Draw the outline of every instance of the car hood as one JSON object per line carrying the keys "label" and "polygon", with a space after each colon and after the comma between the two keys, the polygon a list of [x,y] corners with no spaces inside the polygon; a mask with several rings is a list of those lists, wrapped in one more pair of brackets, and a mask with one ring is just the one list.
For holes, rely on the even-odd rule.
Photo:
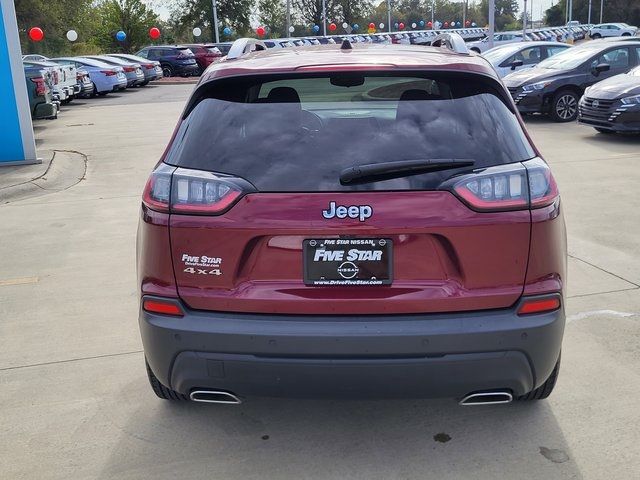
{"label": "car hood", "polygon": [[519,70],[504,77],[503,82],[508,87],[519,87],[526,84],[536,83],[541,81],[559,78],[566,75],[571,71],[563,70],[546,69],[535,67],[533,68]]}
{"label": "car hood", "polygon": [[598,99],[611,100],[623,97],[640,94],[640,77],[626,74],[621,74],[609,78],[602,81],[589,88],[587,96]]}

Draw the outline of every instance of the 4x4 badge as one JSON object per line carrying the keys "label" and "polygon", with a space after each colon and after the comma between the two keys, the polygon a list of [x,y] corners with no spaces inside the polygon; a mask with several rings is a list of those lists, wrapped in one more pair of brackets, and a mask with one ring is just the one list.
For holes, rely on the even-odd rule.
{"label": "4x4 badge", "polygon": [[343,219],[348,217],[354,219],[358,218],[362,222],[371,217],[373,213],[373,209],[370,205],[350,206],[345,206],[341,205],[337,206],[335,201],[330,201],[328,209],[322,211],[323,218],[330,219],[335,217]]}

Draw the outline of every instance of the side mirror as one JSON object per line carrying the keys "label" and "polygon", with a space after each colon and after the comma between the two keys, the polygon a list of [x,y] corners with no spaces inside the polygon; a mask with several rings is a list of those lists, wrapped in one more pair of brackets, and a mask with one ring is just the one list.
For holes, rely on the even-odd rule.
{"label": "side mirror", "polygon": [[523,61],[521,60],[515,60],[510,64],[511,70],[514,70],[519,67],[523,66]]}
{"label": "side mirror", "polygon": [[603,72],[609,71],[611,67],[610,66],[609,64],[601,63],[602,64],[597,64],[594,69],[594,73],[596,76]]}

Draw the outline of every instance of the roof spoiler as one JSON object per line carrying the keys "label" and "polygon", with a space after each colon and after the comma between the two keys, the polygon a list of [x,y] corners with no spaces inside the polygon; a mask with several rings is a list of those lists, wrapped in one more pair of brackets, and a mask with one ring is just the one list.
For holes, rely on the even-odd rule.
{"label": "roof spoiler", "polygon": [[227,59],[236,59],[248,54],[254,51],[260,51],[267,50],[266,44],[262,41],[251,38],[241,38],[235,41],[234,41],[227,55]]}
{"label": "roof spoiler", "polygon": [[468,54],[470,53],[463,38],[459,34],[455,33],[441,33],[434,38],[431,42],[431,46],[438,47],[444,47],[456,53],[461,54]]}

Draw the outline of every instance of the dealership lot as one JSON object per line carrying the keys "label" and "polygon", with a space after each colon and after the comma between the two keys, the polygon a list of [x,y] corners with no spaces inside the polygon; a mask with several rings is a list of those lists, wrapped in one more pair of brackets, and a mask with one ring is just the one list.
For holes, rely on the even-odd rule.
{"label": "dealership lot", "polygon": [[640,219],[637,185],[640,181],[640,137],[598,135],[593,129],[572,123],[559,126],[544,118],[527,118],[527,127],[560,184],[569,234],[569,294],[563,360],[558,386],[547,402],[490,407],[459,407],[453,400],[337,401],[251,400],[241,406],[171,405],[157,399],[147,385],[137,323],[137,300],[135,288],[135,235],[141,190],[148,174],[163,151],[192,85],[151,86],[137,92],[125,92],[68,107],[61,121],[35,123],[39,149],[49,157],[56,153],[49,175],[63,186],[52,193],[38,191],[7,203],[0,189],[0,317],[3,348],[0,352],[0,421],[4,428],[0,474],[2,478],[308,478],[496,478],[632,478],[640,466],[637,399],[640,392],[640,259],[637,254]]}

